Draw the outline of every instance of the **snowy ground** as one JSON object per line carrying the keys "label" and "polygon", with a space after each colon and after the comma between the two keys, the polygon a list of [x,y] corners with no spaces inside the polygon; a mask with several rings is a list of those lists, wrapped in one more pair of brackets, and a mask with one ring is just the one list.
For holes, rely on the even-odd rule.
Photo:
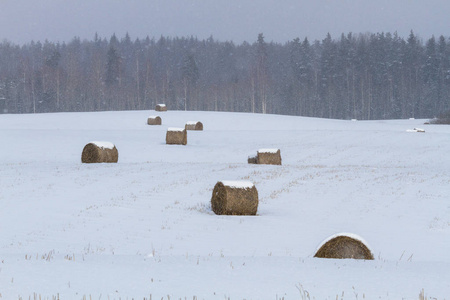
{"label": "snowy ground", "polygon": [[[450,299],[450,159],[450,126],[423,125],[424,120],[350,121],[239,113],[161,111],[163,126],[147,126],[147,119],[154,111],[130,112],[68,113],[24,115],[0,115],[0,299],[27,299],[37,294],[43,299],[58,295],[62,299],[144,299],[186,299],[349,299],[418,299],[422,288],[429,299]],[[210,202],[213,186],[219,180],[243,180],[253,182],[259,191],[258,216],[217,216],[211,211]],[[312,257],[322,241],[338,232],[353,232],[366,240],[375,257],[375,261],[320,259]],[[81,151],[89,141],[108,141],[115,144],[119,152],[119,162],[115,164],[81,164]],[[182,127],[190,119],[203,122],[204,132],[188,131],[188,146],[165,145],[167,127]],[[281,148],[283,166],[247,165],[247,158],[261,148]],[[406,132],[416,127],[424,128],[426,133]]]}

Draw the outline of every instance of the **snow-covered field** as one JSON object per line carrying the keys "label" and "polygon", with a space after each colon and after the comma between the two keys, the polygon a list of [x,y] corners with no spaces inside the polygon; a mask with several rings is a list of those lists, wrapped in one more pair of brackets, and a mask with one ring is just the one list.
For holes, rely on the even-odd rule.
{"label": "snow-covered field", "polygon": [[[425,120],[347,121],[258,114],[172,111],[158,113],[162,118],[163,126],[146,126],[147,119],[154,111],[67,113],[0,116],[0,299],[33,299],[36,295],[44,299],[59,295],[60,299],[160,299],[417,299],[422,290],[428,299],[450,299],[450,126],[423,125]],[[220,180],[251,181],[256,185],[260,199],[257,216],[217,216],[211,211],[210,200],[214,185]],[[313,257],[321,242],[340,231],[360,235],[367,242],[375,257],[375,261],[323,259]],[[81,164],[81,151],[89,141],[107,141],[115,144],[119,152],[118,164]],[[204,131],[189,131],[187,146],[164,144],[167,127],[183,127],[189,119],[203,122]],[[247,164],[247,158],[262,148],[280,148],[283,166]],[[425,133],[407,132],[416,127],[425,128]]]}

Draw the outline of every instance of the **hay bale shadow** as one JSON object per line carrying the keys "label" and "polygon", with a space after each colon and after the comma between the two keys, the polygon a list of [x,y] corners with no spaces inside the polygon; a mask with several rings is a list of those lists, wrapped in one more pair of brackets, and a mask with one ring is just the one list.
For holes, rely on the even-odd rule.
{"label": "hay bale shadow", "polygon": [[257,164],[257,157],[255,156],[249,156],[248,159],[248,164]]}

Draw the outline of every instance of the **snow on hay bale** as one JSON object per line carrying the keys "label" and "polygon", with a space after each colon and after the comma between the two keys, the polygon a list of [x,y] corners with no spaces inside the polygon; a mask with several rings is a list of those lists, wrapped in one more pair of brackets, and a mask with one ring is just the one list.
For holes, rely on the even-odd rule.
{"label": "snow on hay bale", "polygon": [[162,123],[162,121],[160,117],[158,116],[149,116],[147,122],[148,125],[161,125]]}
{"label": "snow on hay bale", "polygon": [[171,144],[186,145],[187,143],[187,134],[186,129],[180,128],[175,128],[171,127],[167,129],[166,138],[166,144]]}
{"label": "snow on hay bale", "polygon": [[185,129],[188,130],[197,130],[202,131],[203,129],[203,124],[201,122],[197,121],[188,121],[185,126]]}
{"label": "snow on hay bale", "polygon": [[107,142],[91,142],[84,146],[82,153],[82,158],[81,156],[82,163],[117,163],[118,159],[118,151],[114,144]]}
{"label": "snow on hay bale", "polygon": [[155,110],[158,111],[167,111],[167,108],[165,104],[157,104]]}
{"label": "snow on hay bale", "polygon": [[246,181],[218,181],[213,190],[211,202],[213,212],[218,215],[256,215],[258,204],[258,193],[256,188],[253,183]]}
{"label": "snow on hay bale", "polygon": [[360,237],[354,234],[345,233],[341,233],[332,236],[327,239],[319,246],[317,251],[314,257],[323,258],[328,258],[345,259],[343,258],[358,259],[373,260],[374,258],[372,253],[364,240]]}
{"label": "snow on hay bale", "polygon": [[257,164],[266,164],[277,165],[281,165],[282,162],[281,159],[280,149],[259,149],[257,152]]}

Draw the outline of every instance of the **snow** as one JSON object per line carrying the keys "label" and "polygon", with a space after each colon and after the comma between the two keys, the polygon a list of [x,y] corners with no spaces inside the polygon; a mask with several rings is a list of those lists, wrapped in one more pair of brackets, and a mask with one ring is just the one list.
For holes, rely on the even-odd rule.
{"label": "snow", "polygon": [[186,129],[182,128],[170,127],[166,130],[169,131],[183,131]]}
{"label": "snow", "polygon": [[373,251],[369,245],[363,238],[358,235],[353,233],[348,233],[345,232],[341,233],[337,233],[332,235],[319,244],[319,245],[316,249],[315,253],[317,253],[318,250],[329,241],[337,237],[344,236],[348,237],[361,242],[362,243],[373,253]]}
{"label": "snow", "polygon": [[249,189],[253,188],[254,184],[252,182],[246,181],[221,181],[224,186],[241,189]]}
{"label": "snow", "polygon": [[412,129],[405,130],[408,132],[417,132],[424,133],[425,131],[424,129],[418,128],[413,128],[415,129],[410,130]]}
{"label": "snow", "polygon": [[105,149],[112,149],[114,148],[114,144],[110,142],[102,141],[91,141],[93,142],[89,142],[95,145],[100,148]]}
{"label": "snow", "polygon": [[276,153],[280,150],[278,149],[274,149],[276,148],[271,149],[265,148],[267,149],[260,149],[256,152],[263,153]]}
{"label": "snow", "polygon": [[[35,293],[45,299],[59,295],[59,299],[149,299],[194,299],[307,299],[305,292],[313,299],[342,299],[417,299],[422,288],[429,299],[449,299],[450,291],[450,163],[448,157],[450,125],[426,125],[426,134],[408,134],[405,129],[423,127],[424,120],[351,121],[242,113],[170,111],[165,115],[165,125],[154,127],[144,124],[149,111],[0,115],[0,299],[33,299]],[[259,201],[257,217],[237,216],[217,216],[212,212],[210,202],[213,188],[220,179],[252,182],[258,189]],[[355,233],[370,244],[375,261],[321,259],[313,258],[317,247],[324,239],[340,232]],[[122,159],[116,164],[81,164],[80,157],[87,140],[114,141]],[[170,147],[165,144],[166,128],[198,118],[208,124],[208,131],[190,137],[189,147]],[[273,144],[283,150],[283,166],[247,164],[247,153]]]}
{"label": "snow", "polygon": [[195,125],[199,122],[195,121],[190,121],[186,122],[186,125]]}
{"label": "snow", "polygon": [[156,104],[161,107],[166,107],[166,105],[164,104]]}
{"label": "snow", "polygon": [[150,119],[155,119],[159,116],[155,116],[153,115],[148,117]]}

